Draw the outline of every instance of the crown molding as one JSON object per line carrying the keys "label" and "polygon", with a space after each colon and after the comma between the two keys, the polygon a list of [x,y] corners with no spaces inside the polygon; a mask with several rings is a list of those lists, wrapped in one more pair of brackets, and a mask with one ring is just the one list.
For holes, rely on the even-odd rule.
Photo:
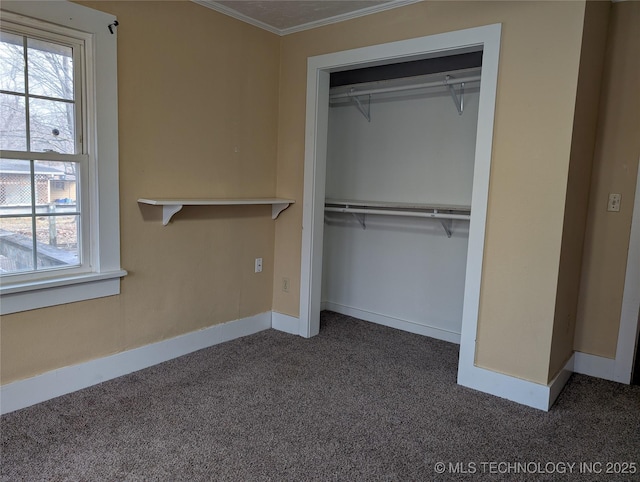
{"label": "crown molding", "polygon": [[424,0],[395,0],[388,3],[373,6],[315,21],[283,29],[279,29],[260,21],[247,16],[231,8],[212,0],[190,0],[193,2],[205,7],[265,30],[280,36],[283,36],[328,25],[397,8],[420,2]]}
{"label": "crown molding", "polygon": [[396,0],[391,2],[377,5],[320,20],[280,30],[280,35],[286,35],[340,22],[349,20],[389,10],[421,2],[422,0]]}
{"label": "crown molding", "polygon": [[244,22],[278,35],[282,35],[281,30],[278,29],[263,22],[256,20],[226,6],[211,0],[190,0],[193,2],[202,6],[216,11]]}

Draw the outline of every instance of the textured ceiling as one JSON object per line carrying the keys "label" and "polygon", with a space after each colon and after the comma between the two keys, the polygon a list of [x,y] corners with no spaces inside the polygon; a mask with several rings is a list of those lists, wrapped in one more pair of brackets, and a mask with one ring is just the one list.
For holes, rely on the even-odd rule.
{"label": "textured ceiling", "polygon": [[291,0],[287,1],[275,0],[192,0],[200,4],[282,35],[287,33],[368,14],[418,1],[418,0],[317,0],[313,1],[305,0]]}

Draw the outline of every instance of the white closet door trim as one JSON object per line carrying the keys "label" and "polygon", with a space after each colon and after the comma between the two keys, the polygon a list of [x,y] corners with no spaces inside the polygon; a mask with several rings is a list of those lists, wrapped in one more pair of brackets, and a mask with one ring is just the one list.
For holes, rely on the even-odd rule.
{"label": "white closet door trim", "polygon": [[[490,78],[497,80],[497,57],[499,50],[501,24],[486,26],[327,54],[308,58],[306,113],[306,129],[303,216],[300,312],[300,335],[308,337],[318,334],[321,290],[323,231],[326,169],[326,152],[328,121],[329,77],[332,71],[437,57],[453,53],[460,53],[487,49],[495,51],[496,60],[487,64],[496,70]],[[486,110],[478,117],[489,124],[477,133],[487,136],[477,143],[489,146],[489,154],[484,161],[490,165],[490,148],[492,140],[494,103],[496,85],[484,81],[484,71],[480,92],[480,106]],[[473,225],[481,227],[483,233],[475,238],[480,239],[482,246],[474,251],[482,253],[484,241],[484,214]],[[486,206],[479,206],[481,211],[486,211]],[[488,175],[486,181],[488,191]],[[484,170],[488,171],[489,165]]]}

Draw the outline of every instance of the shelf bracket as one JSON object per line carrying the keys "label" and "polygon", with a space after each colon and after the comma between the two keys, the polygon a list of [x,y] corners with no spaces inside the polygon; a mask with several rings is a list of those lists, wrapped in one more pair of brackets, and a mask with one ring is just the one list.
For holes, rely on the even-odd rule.
{"label": "shelf bracket", "polygon": [[[439,219],[439,220],[448,238],[451,238],[452,234],[452,219],[440,218]],[[439,213],[438,209],[434,209],[432,214],[436,215]]]}
{"label": "shelf bracket", "polygon": [[448,87],[453,101],[459,115],[462,115],[464,110],[464,82],[461,82],[459,92],[460,96],[458,97],[452,84],[448,84],[451,77],[447,75],[444,82]]}
{"label": "shelf bracket", "polygon": [[443,228],[446,233],[448,238],[451,238],[452,234],[452,220],[450,219],[440,219]]}
{"label": "shelf bracket", "polygon": [[169,222],[171,220],[172,216],[178,212],[183,208],[183,204],[177,204],[173,205],[164,205],[162,206],[163,210],[163,225],[166,226]]}
{"label": "shelf bracket", "polygon": [[366,230],[365,217],[367,215],[363,214],[351,213],[355,219],[359,222],[362,227],[363,230]]}
{"label": "shelf bracket", "polygon": [[360,100],[356,95],[352,95],[354,88],[350,93],[350,98],[355,102],[356,106],[360,112],[367,120],[369,122],[371,121],[370,110],[371,94],[368,95],[368,99],[366,109],[365,108]]}
{"label": "shelf bracket", "polygon": [[272,218],[274,221],[278,217],[280,213],[289,207],[290,203],[276,203],[272,204]]}

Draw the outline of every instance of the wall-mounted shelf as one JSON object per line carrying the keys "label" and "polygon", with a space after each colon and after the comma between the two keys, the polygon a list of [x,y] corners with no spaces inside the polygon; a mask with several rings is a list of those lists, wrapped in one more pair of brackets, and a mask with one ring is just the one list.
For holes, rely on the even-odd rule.
{"label": "wall-mounted shelf", "polygon": [[[465,77],[457,78],[450,75],[446,75],[443,80],[406,84],[402,84],[394,86],[363,89],[352,88],[348,91],[340,91],[340,88],[334,88],[329,97],[331,103],[348,100],[353,101],[360,112],[368,122],[371,122],[371,96],[377,94],[384,94],[400,92],[413,92],[420,90],[431,88],[446,87],[449,91],[457,111],[459,115],[462,115],[464,110],[464,93],[465,83],[476,82],[481,80],[481,75],[469,75]],[[367,95],[367,100],[366,109],[359,97]],[[454,86],[459,85],[459,91],[456,93]]]}
{"label": "wall-mounted shelf", "polygon": [[451,237],[452,220],[470,220],[471,210],[471,206],[446,205],[407,203],[401,203],[370,201],[325,199],[325,212],[331,212],[350,213],[355,217],[364,229],[366,229],[365,214],[429,218],[439,219],[448,237]]}
{"label": "wall-mounted shelf", "polygon": [[160,206],[163,208],[163,225],[167,226],[173,215],[180,211],[185,206],[220,206],[243,205],[272,205],[272,219],[276,219],[280,213],[284,210],[291,204],[295,203],[295,200],[275,198],[240,199],[155,199],[139,198],[138,203]]}

